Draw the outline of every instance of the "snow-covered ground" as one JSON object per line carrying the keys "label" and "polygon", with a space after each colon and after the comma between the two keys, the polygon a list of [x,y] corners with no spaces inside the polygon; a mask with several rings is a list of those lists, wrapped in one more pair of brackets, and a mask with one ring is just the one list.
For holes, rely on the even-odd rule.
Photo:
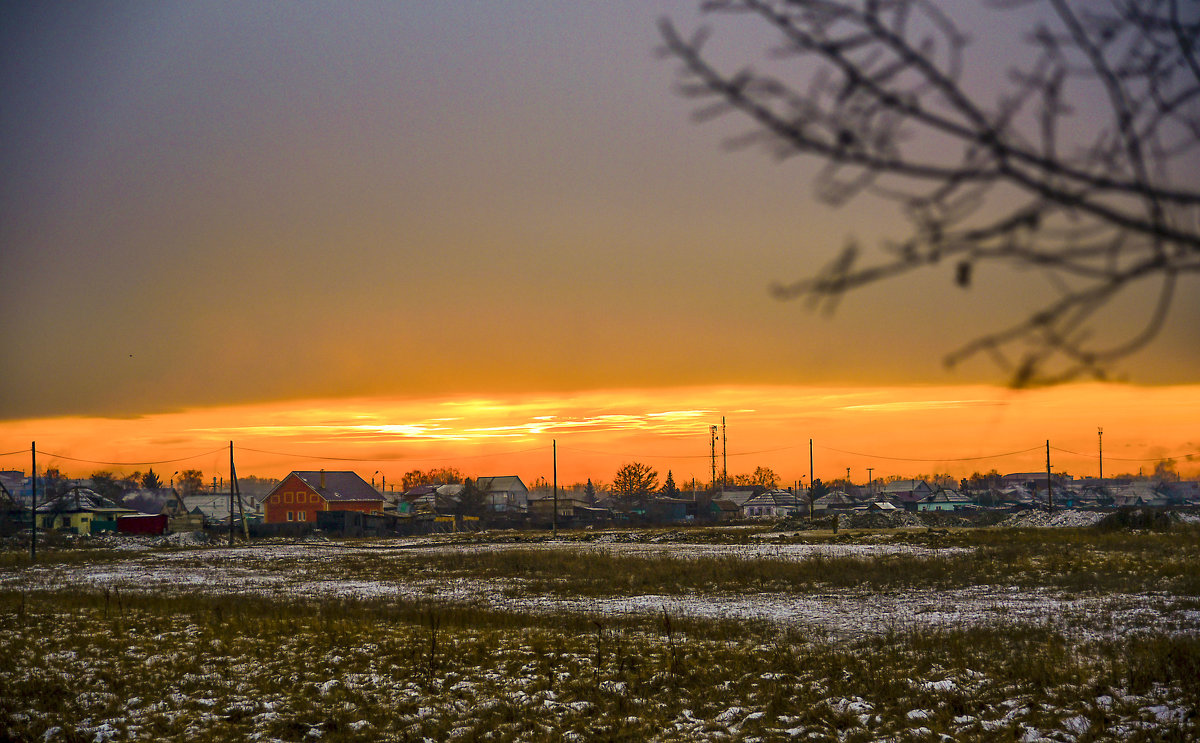
{"label": "snow-covered ground", "polygon": [[[1116,638],[1113,647],[1135,648],[1144,637],[1200,632],[1200,612],[1162,592],[1077,595],[1046,589],[983,585],[951,590],[832,590],[786,593],[712,591],[685,595],[643,594],[597,598],[563,597],[516,579],[452,578],[440,570],[423,573],[411,566],[453,550],[492,553],[568,550],[592,554],[802,561],[814,557],[913,555],[928,559],[972,553],[886,543],[709,545],[613,533],[593,540],[463,544],[456,538],[343,543],[327,542],[112,552],[90,564],[41,565],[0,573],[0,588],[60,592],[93,589],[187,595],[433,600],[528,614],[571,612],[599,616],[666,616],[743,621],[730,639],[664,635],[606,622],[591,633],[540,628],[539,621],[447,630],[435,655],[435,625],[410,622],[339,624],[336,609],[249,621],[237,632],[232,619],[193,607],[178,614],[138,610],[83,611],[71,604],[52,615],[37,598],[37,621],[15,620],[0,635],[0,739],[56,741],[150,739],[297,741],[451,740],[868,741],[1009,740],[1071,742],[1099,740],[1195,740],[1197,723],[1194,687],[1160,669],[1151,684],[1110,677],[1090,661],[1102,638]],[[890,629],[967,628],[983,624],[1007,629],[1006,623],[1030,623],[1062,629],[1047,640],[1021,639],[989,656],[996,661],[954,665],[942,646],[920,648],[877,635]],[[1040,671],[1036,680],[1011,674],[1027,667],[1007,660],[1047,657],[1058,643],[1074,649],[1064,657],[1090,676]],[[677,650],[687,673],[675,675]]]}
{"label": "snow-covered ground", "polygon": [[456,550],[602,550],[625,554],[666,554],[696,557],[737,555],[744,558],[801,559],[814,556],[917,554],[934,556],[934,551],[906,545],[727,545],[548,542],[533,545],[496,544],[453,546],[413,541],[354,546],[320,542],[132,554],[122,561],[95,565],[83,571],[76,566],[44,566],[0,576],[0,586],[52,590],[112,588],[124,592],[152,591],[226,595],[243,593],[267,596],[385,598],[450,602],[518,612],[552,613],[564,611],[611,616],[663,613],[697,618],[769,621],[844,636],[883,632],[893,628],[956,627],[1010,623],[1048,623],[1077,634],[1122,635],[1147,629],[1191,633],[1200,631],[1200,611],[1179,607],[1173,596],[1160,593],[1108,594],[1101,596],[1067,595],[1050,589],[984,585],[950,590],[907,590],[890,592],[844,589],[809,593],[747,592],[581,598],[541,593],[514,579],[448,578],[444,575],[416,576],[406,571],[403,578],[346,579],[330,568],[347,555],[369,555],[381,561]]}

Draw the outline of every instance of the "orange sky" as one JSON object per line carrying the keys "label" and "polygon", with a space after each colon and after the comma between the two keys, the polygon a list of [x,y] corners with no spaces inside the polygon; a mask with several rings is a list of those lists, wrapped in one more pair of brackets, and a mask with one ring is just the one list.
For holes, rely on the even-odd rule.
{"label": "orange sky", "polygon": [[[1064,284],[1044,271],[979,265],[967,290],[949,263],[851,293],[831,315],[772,298],[769,286],[811,276],[853,241],[873,263],[914,227],[902,205],[868,193],[836,208],[819,198],[818,159],[773,157],[771,148],[723,146],[757,129],[733,116],[697,126],[697,101],[679,95],[679,65],[660,56],[659,19],[667,15],[684,30],[718,22],[711,48],[724,65],[776,65],[798,83],[809,73],[775,54],[777,29],[701,13],[698,4],[658,1],[320,4],[81,1],[0,4],[0,277],[0,455],[0,467],[28,470],[28,446],[88,462],[38,458],[83,476],[97,469],[198,469],[226,475],[228,440],[236,441],[240,473],[278,477],[296,468],[352,467],[367,476],[449,464],[469,473],[551,477],[550,441],[559,440],[560,480],[609,479],[620,464],[637,458],[683,480],[710,477],[708,426],[727,416],[731,472],[769,465],[789,481],[808,474],[808,439],[815,439],[818,477],[876,474],[1042,469],[1044,451],[968,462],[943,461],[1057,445],[1056,467],[1094,474],[1097,425],[1105,429],[1106,473],[1137,469],[1144,458],[1200,451],[1200,275],[1181,275],[1160,333],[1138,353],[1105,367],[1106,378],[1156,386],[1076,386],[1020,393],[1001,388],[1014,368],[979,355],[947,371],[944,356],[1061,298]],[[1026,41],[1038,10],[943,3],[971,40],[961,82],[987,108],[1012,88],[1012,69],[1033,62]],[[1150,279],[1131,283],[1079,332],[1103,345],[1124,343],[1141,331],[1163,288]],[[1067,89],[1074,126],[1089,129],[1103,85]],[[1193,187],[1195,156],[1171,163],[1176,187]]]}
{"label": "orange sky", "polygon": [[[293,400],[560,393],[571,416],[575,390],[766,385],[849,386],[1005,383],[1011,371],[982,356],[946,372],[943,356],[1058,299],[1063,286],[1038,272],[981,267],[969,292],[948,264],[851,294],[832,317],[772,298],[768,287],[812,275],[854,240],[873,261],[912,228],[902,207],[867,194],[837,208],[815,197],[820,161],[721,146],[755,127],[734,117],[696,126],[697,102],[678,95],[678,64],[656,55],[659,17],[668,16],[685,29],[717,21],[690,3],[613,0],[609,2],[306,4],[81,2],[5,5],[0,18],[0,87],[7,105],[0,107],[0,277],[0,420],[74,416],[122,417]],[[1200,276],[1180,276],[1172,310],[1154,344],[1105,370],[1111,378],[1161,386],[1200,383]],[[1010,65],[1025,62],[1024,33],[1036,17],[969,3],[954,7],[972,40],[966,81],[982,101],[993,101]],[[1147,279],[1094,319],[1091,336],[1118,345],[1139,329],[1161,288]],[[723,18],[714,41],[733,64],[764,65],[778,40],[774,28]],[[1072,90],[1072,108],[1088,123],[1087,91]],[[1197,172],[1181,163],[1181,181]]]}
{"label": "orange sky", "polygon": [[[709,426],[726,417],[730,474],[748,472],[760,465],[770,466],[789,483],[808,475],[808,438],[813,438],[817,478],[843,477],[848,466],[855,482],[865,481],[870,466],[875,477],[945,472],[959,476],[995,468],[1002,472],[1044,470],[1046,438],[1051,440],[1054,470],[1085,477],[1097,474],[1097,426],[1104,427],[1105,474],[1153,469],[1155,457],[1200,453],[1200,385],[1165,387],[1088,384],[1020,392],[990,386],[850,387],[802,387],[760,386],[598,391],[582,393],[408,400],[369,398],[206,408],[126,419],[65,418],[0,423],[0,452],[0,467],[29,469],[28,444],[37,440],[39,469],[51,465],[80,476],[98,469],[145,470],[149,461],[166,480],[173,471],[198,467],[207,477],[228,475],[228,441],[234,441],[238,474],[280,478],[292,469],[353,469],[370,480],[376,471],[396,485],[404,471],[451,465],[470,475],[518,474],[527,481],[552,475],[551,441],[557,440],[559,484],[585,480],[610,481],[618,466],[636,460],[673,473],[677,484],[710,477]],[[1200,456],[1177,465],[1183,474],[1200,475]]]}

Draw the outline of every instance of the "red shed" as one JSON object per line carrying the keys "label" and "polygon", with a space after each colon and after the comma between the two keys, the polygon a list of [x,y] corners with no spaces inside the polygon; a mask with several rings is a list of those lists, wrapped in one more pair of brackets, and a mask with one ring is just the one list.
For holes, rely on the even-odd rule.
{"label": "red shed", "polygon": [[166,514],[137,514],[117,517],[117,532],[125,534],[143,534],[160,535],[168,532],[168,518]]}

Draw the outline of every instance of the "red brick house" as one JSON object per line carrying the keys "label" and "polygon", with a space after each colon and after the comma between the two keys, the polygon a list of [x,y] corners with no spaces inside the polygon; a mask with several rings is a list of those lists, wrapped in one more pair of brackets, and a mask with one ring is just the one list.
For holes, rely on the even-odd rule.
{"label": "red brick house", "polygon": [[265,523],[315,522],[318,511],[354,511],[366,513],[382,513],[385,500],[383,496],[357,474],[350,471],[292,471],[264,500]]}

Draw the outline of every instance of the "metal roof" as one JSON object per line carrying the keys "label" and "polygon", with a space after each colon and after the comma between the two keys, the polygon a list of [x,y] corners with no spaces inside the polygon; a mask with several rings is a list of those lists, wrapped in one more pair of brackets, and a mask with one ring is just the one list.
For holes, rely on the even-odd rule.
{"label": "metal roof", "polygon": [[[294,471],[290,474],[297,477],[326,500],[331,502],[358,501],[383,501],[385,497],[356,473],[351,471]],[[324,487],[320,486],[324,481]]]}

